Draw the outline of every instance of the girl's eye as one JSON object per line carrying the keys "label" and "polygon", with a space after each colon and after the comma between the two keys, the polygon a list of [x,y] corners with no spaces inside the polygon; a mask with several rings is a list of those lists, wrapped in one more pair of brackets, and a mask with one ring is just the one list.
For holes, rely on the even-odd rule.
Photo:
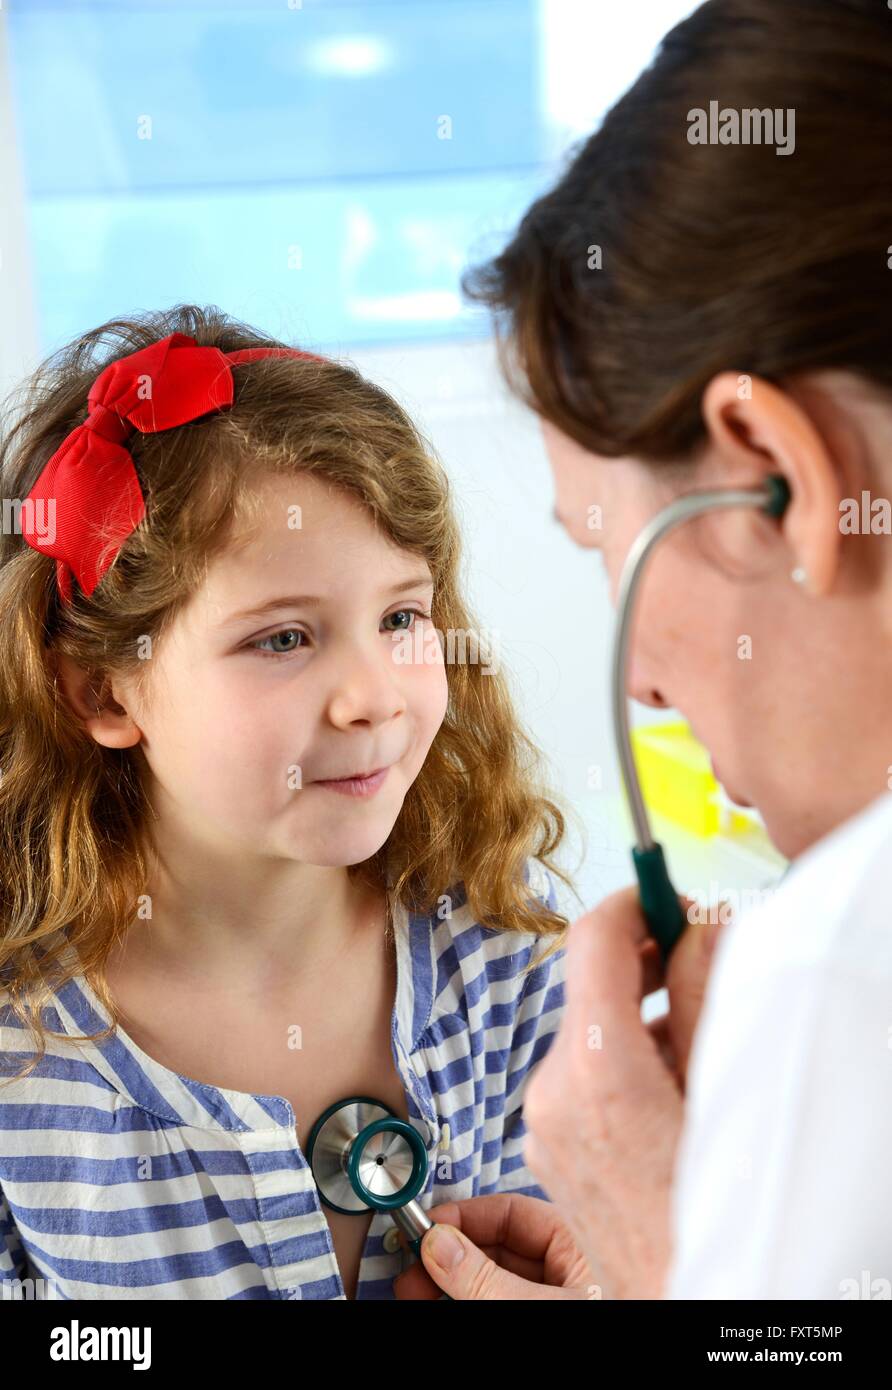
{"label": "girl's eye", "polygon": [[[249,648],[265,656],[286,656],[306,645],[306,640],[299,647],[296,642],[289,642],[287,646],[269,648],[266,644],[271,643],[275,644],[281,638],[307,639],[305,633],[298,629],[283,629],[278,632],[249,644]],[[386,624],[391,619],[416,618],[429,619],[431,614],[405,608],[389,615],[383,620]],[[402,631],[411,630],[407,623],[389,631]]]}
{"label": "girl's eye", "polygon": [[[389,619],[418,617],[424,619],[429,619],[431,615],[425,612],[420,612],[416,610],[407,609],[394,612],[384,619],[386,623]],[[391,629],[391,631],[409,630],[408,625],[404,625],[395,629]]]}
{"label": "girl's eye", "polygon": [[269,650],[264,648],[264,643],[275,642],[282,637],[292,637],[301,638],[306,636],[302,631],[295,629],[284,629],[254,643],[249,644],[251,648],[264,654],[273,656],[286,655],[295,650],[300,649],[295,645],[289,645],[285,650],[279,649]]}

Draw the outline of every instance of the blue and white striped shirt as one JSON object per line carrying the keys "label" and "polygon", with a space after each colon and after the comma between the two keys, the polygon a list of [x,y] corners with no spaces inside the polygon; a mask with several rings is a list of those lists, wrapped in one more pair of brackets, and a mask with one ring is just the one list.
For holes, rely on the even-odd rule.
{"label": "blue and white striped shirt", "polygon": [[[0,1085],[0,1297],[51,1299],[345,1299],[345,1293],[322,1203],[296,1133],[294,1110],[284,1097],[236,1092],[183,1077],[153,1060],[121,1030],[101,1044],[48,1039],[46,1055],[30,1077]],[[461,885],[451,893],[451,916],[419,915],[394,907],[398,983],[391,1026],[393,1055],[405,1086],[409,1119],[424,1137],[430,1160],[427,1182],[417,1199],[423,1208],[497,1191],[546,1196],[523,1162],[523,1093],[531,1068],[546,1054],[560,1021],[564,998],[564,947],[523,977],[524,966],[544,952],[551,939],[482,927],[473,920]],[[392,1217],[373,1214],[359,1268],[357,1299],[393,1299],[392,1279],[415,1258],[394,1242]],[[101,1030],[111,1019],[81,973],[59,989],[43,1015],[48,1026],[70,1035]],[[0,992],[0,1053],[7,1078],[33,1056],[28,1037]],[[557,905],[553,879],[537,860],[528,859],[525,880],[550,907]]]}

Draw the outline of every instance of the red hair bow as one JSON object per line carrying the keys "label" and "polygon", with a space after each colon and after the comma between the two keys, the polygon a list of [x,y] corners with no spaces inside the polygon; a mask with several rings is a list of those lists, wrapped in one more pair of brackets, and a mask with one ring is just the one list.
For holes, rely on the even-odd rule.
{"label": "red hair bow", "polygon": [[[72,602],[72,575],[89,597],[113,562],[121,546],[145,516],[145,502],[131,455],[124,442],[135,432],[150,433],[171,429],[233,404],[234,388],[231,366],[268,357],[294,357],[321,360],[317,355],[290,348],[251,348],[225,353],[213,346],[199,346],[189,335],[176,333],[108,365],[95,380],[88,394],[88,419],[71,431],[48,461],[26,499],[33,506],[21,508],[22,535],[30,547],[56,560],[57,584],[64,603]],[[35,526],[35,504],[51,504],[54,536],[50,539]]]}

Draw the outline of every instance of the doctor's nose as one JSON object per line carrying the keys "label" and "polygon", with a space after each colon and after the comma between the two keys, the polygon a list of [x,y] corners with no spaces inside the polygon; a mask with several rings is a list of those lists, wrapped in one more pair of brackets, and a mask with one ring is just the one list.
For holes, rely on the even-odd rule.
{"label": "doctor's nose", "polygon": [[645,678],[635,667],[633,662],[630,667],[627,680],[626,692],[628,696],[644,706],[660,709],[666,709],[672,707],[669,701],[653,683]]}

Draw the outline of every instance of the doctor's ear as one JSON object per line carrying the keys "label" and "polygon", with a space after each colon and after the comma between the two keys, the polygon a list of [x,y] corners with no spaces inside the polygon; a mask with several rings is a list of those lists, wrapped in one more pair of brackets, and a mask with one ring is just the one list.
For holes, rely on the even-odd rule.
{"label": "doctor's ear", "polygon": [[141,740],[141,731],[125,708],[115,700],[108,682],[89,673],[65,653],[50,652],[50,667],[58,691],[75,717],[96,742],[105,747],[120,748],[133,746]]}
{"label": "doctor's ear", "polygon": [[[841,462],[832,454],[815,412],[818,397],[783,389],[760,378],[725,371],[712,379],[702,397],[702,413],[709,436],[710,450],[720,463],[722,486],[756,488],[763,484],[768,474],[782,474],[790,488],[790,500],[780,522],[754,509],[735,509],[715,516],[720,523],[723,548],[728,544],[744,565],[761,553],[775,561],[774,550],[779,536],[787,547],[784,564],[788,574],[807,575],[800,583],[813,595],[825,594],[832,586],[839,562],[841,539],[839,500],[846,494]],[[822,397],[824,424],[833,401]]]}

